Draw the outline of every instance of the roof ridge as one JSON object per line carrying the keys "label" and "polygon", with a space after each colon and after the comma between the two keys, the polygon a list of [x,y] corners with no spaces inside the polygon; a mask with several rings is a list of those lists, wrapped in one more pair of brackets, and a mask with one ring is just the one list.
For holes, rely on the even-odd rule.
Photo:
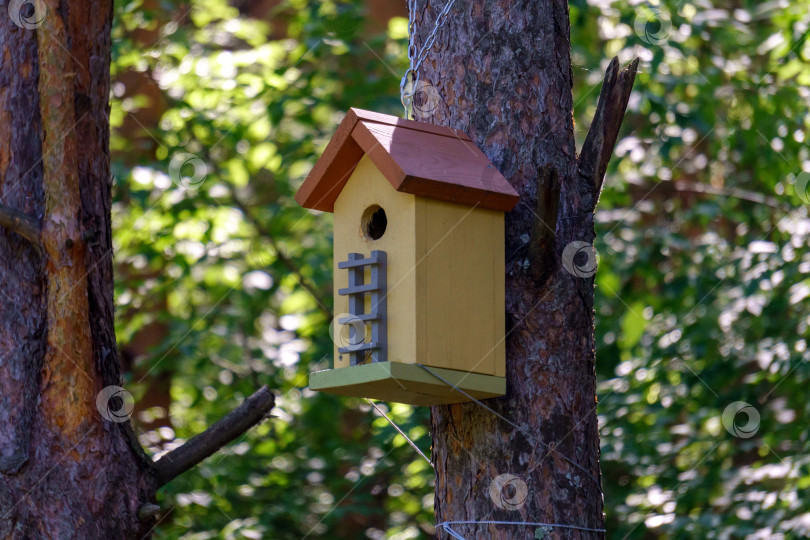
{"label": "roof ridge", "polygon": [[519,195],[471,139],[461,131],[448,127],[409,120],[370,111],[352,108],[348,111],[323,153],[295,195],[296,200],[304,207],[333,212],[335,201],[362,157],[367,154],[396,191],[490,210],[509,211],[519,202]]}
{"label": "roof ridge", "polygon": [[367,121],[387,125],[392,125],[409,129],[457,138],[464,140],[473,140],[464,131],[447,126],[443,126],[415,120],[401,118],[391,115],[354,108],[349,109],[356,115],[359,121]]}

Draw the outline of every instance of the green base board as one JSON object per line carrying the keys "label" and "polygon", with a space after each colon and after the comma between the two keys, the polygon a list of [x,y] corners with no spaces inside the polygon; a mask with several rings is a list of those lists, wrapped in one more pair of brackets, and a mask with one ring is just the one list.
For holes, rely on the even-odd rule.
{"label": "green base board", "polygon": [[[417,405],[436,405],[469,402],[469,398],[417,365],[397,362],[381,362],[314,372],[310,374],[309,389],[339,395],[361,397]],[[434,367],[428,367],[431,371],[476,399],[484,399],[501,396],[506,393],[506,378]]]}

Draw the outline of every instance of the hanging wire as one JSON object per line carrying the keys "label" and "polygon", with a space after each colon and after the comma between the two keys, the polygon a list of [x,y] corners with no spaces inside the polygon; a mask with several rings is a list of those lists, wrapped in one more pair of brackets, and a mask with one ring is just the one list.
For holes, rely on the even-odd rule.
{"label": "hanging wire", "polygon": [[606,532],[606,530],[601,528],[593,528],[570,525],[551,523],[527,522],[495,521],[449,521],[436,524],[437,530],[442,529],[454,538],[458,540],[467,540],[462,536],[450,527],[453,525],[492,524],[499,525],[530,526],[548,528],[552,529],[556,528],[560,529],[577,530],[591,532]]}
{"label": "hanging wire", "polygon": [[[435,529],[442,530],[455,539],[460,540],[466,540],[466,538],[453,529],[451,526],[488,524],[518,526],[528,526],[574,530],[603,533],[607,530],[600,528],[592,528],[574,525],[555,523],[533,522],[503,521],[484,520],[484,521],[469,520],[455,521],[438,522]],[[518,426],[499,413],[445,379],[427,367],[421,364],[415,364],[453,389],[461,393],[474,402],[483,407],[496,416],[510,425],[534,439],[525,429]],[[393,426],[428,464],[433,468],[435,467],[428,457],[421,450],[389,416],[374,402],[367,398],[364,398],[375,410]],[[572,460],[561,454],[542,441],[538,441],[551,451],[553,451],[562,458],[581,470],[595,481],[597,480],[584,468]]]}
{"label": "hanging wire", "polygon": [[[452,525],[479,524],[490,524],[520,526],[534,526],[594,532],[606,532],[605,529],[583,527],[581,526],[553,523],[520,522],[500,521],[449,521],[436,524],[437,530],[443,530],[457,540],[467,540],[450,526]],[[534,440],[538,440],[528,432],[479,400],[475,398],[457,386],[448,381],[424,365],[416,363],[418,366],[433,376],[487,410],[497,417]],[[582,471],[599,485],[598,480],[588,471],[571,459],[563,455],[542,441],[537,441],[542,445]]]}
{"label": "hanging wire", "polygon": [[[409,118],[414,95],[419,90],[418,86],[420,78],[419,69],[435,42],[438,31],[444,26],[447,20],[447,16],[456,0],[449,0],[438,14],[433,28],[425,41],[421,50],[417,55],[415,43],[415,22],[416,0],[407,0],[409,15],[408,31],[409,37],[408,52],[409,66],[402,79],[400,85],[401,101],[405,110],[405,119]],[[407,84],[411,83],[410,91],[406,90]]]}
{"label": "hanging wire", "polygon": [[435,468],[428,457],[421,450],[404,432],[392,419],[385,414],[385,413],[378,405],[367,398],[364,398],[376,409],[378,413],[382,415],[406,440],[419,454],[421,456],[427,461],[430,466]]}
{"label": "hanging wire", "polygon": [[469,399],[484,408],[497,417],[524,434],[531,439],[536,441],[545,447],[549,452],[553,452],[566,461],[583,472],[597,484],[601,488],[599,481],[586,469],[570,458],[562,454],[554,448],[544,442],[539,440],[525,429],[514,423],[502,415],[479,400],[475,398],[457,386],[448,381],[424,365],[416,363],[416,365],[457,391],[461,393]]}

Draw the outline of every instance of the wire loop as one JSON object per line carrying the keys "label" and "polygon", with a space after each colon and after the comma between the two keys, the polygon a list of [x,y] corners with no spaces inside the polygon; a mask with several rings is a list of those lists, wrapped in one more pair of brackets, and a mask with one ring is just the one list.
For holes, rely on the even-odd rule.
{"label": "wire loop", "polygon": [[465,540],[467,539],[451,528],[451,525],[493,524],[498,525],[533,526],[537,527],[565,529],[604,533],[607,530],[600,528],[593,528],[562,524],[550,523],[526,522],[496,521],[449,521],[436,524],[437,531],[441,529],[457,540]]}

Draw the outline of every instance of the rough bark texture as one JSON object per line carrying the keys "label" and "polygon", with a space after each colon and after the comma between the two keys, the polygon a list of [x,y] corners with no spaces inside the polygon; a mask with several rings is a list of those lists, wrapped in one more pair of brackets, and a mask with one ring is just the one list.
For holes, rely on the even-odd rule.
{"label": "rough bark texture", "polygon": [[131,442],[129,425],[104,421],[95,404],[102,387],[119,383],[113,323],[113,286],[111,269],[109,135],[108,104],[112,1],[53,2],[45,2],[45,12],[37,29],[20,28],[5,12],[0,18],[0,203],[41,222],[42,250],[7,229],[0,229],[0,538],[127,538],[142,535],[149,527],[137,519],[137,509],[155,493],[147,461]]}
{"label": "rough bark texture", "polygon": [[[471,137],[522,196],[519,204],[506,218],[507,396],[486,403],[522,429],[516,429],[476,403],[432,408],[433,457],[436,471],[436,521],[481,521],[544,522],[600,529],[603,525],[596,404],[593,302],[593,278],[574,277],[559,262],[564,247],[575,240],[593,244],[595,187],[578,176],[572,113],[572,76],[570,57],[568,6],[566,0],[478,0],[456,3],[421,71],[422,80],[436,87],[440,103],[429,116],[416,119],[461,129]],[[537,527],[513,525],[463,525],[452,528],[466,538],[534,538]],[[490,494],[492,480],[502,474],[513,474],[524,482],[529,492],[524,502],[511,484],[501,496],[519,509],[498,508]],[[420,49],[444,3],[419,1],[416,16],[416,46]],[[546,538],[601,538],[603,533],[561,529],[550,531]],[[529,243],[540,240],[542,245],[530,247]],[[559,201],[548,200],[559,192]]]}
{"label": "rough bark texture", "polygon": [[153,503],[156,488],[206,458],[266,416],[275,398],[265,386],[214,426],[156,464],[142,451],[128,421],[120,422],[120,402],[105,401],[104,387],[121,384],[114,326],[109,135],[109,106],[112,0],[39,0],[0,6],[0,142],[0,540],[36,538],[119,539],[148,538],[159,510]]}
{"label": "rough bark texture", "polygon": [[148,538],[159,509],[152,503],[157,486],[190,468],[262,419],[273,406],[273,396],[265,386],[229,415],[156,466],[138,444],[129,422],[113,421],[101,413],[119,412],[120,403],[98,403],[103,388],[121,383],[114,330],[109,135],[109,104],[112,1],[37,0],[23,5],[23,12],[0,13],[0,540],[36,538],[119,539]]}

